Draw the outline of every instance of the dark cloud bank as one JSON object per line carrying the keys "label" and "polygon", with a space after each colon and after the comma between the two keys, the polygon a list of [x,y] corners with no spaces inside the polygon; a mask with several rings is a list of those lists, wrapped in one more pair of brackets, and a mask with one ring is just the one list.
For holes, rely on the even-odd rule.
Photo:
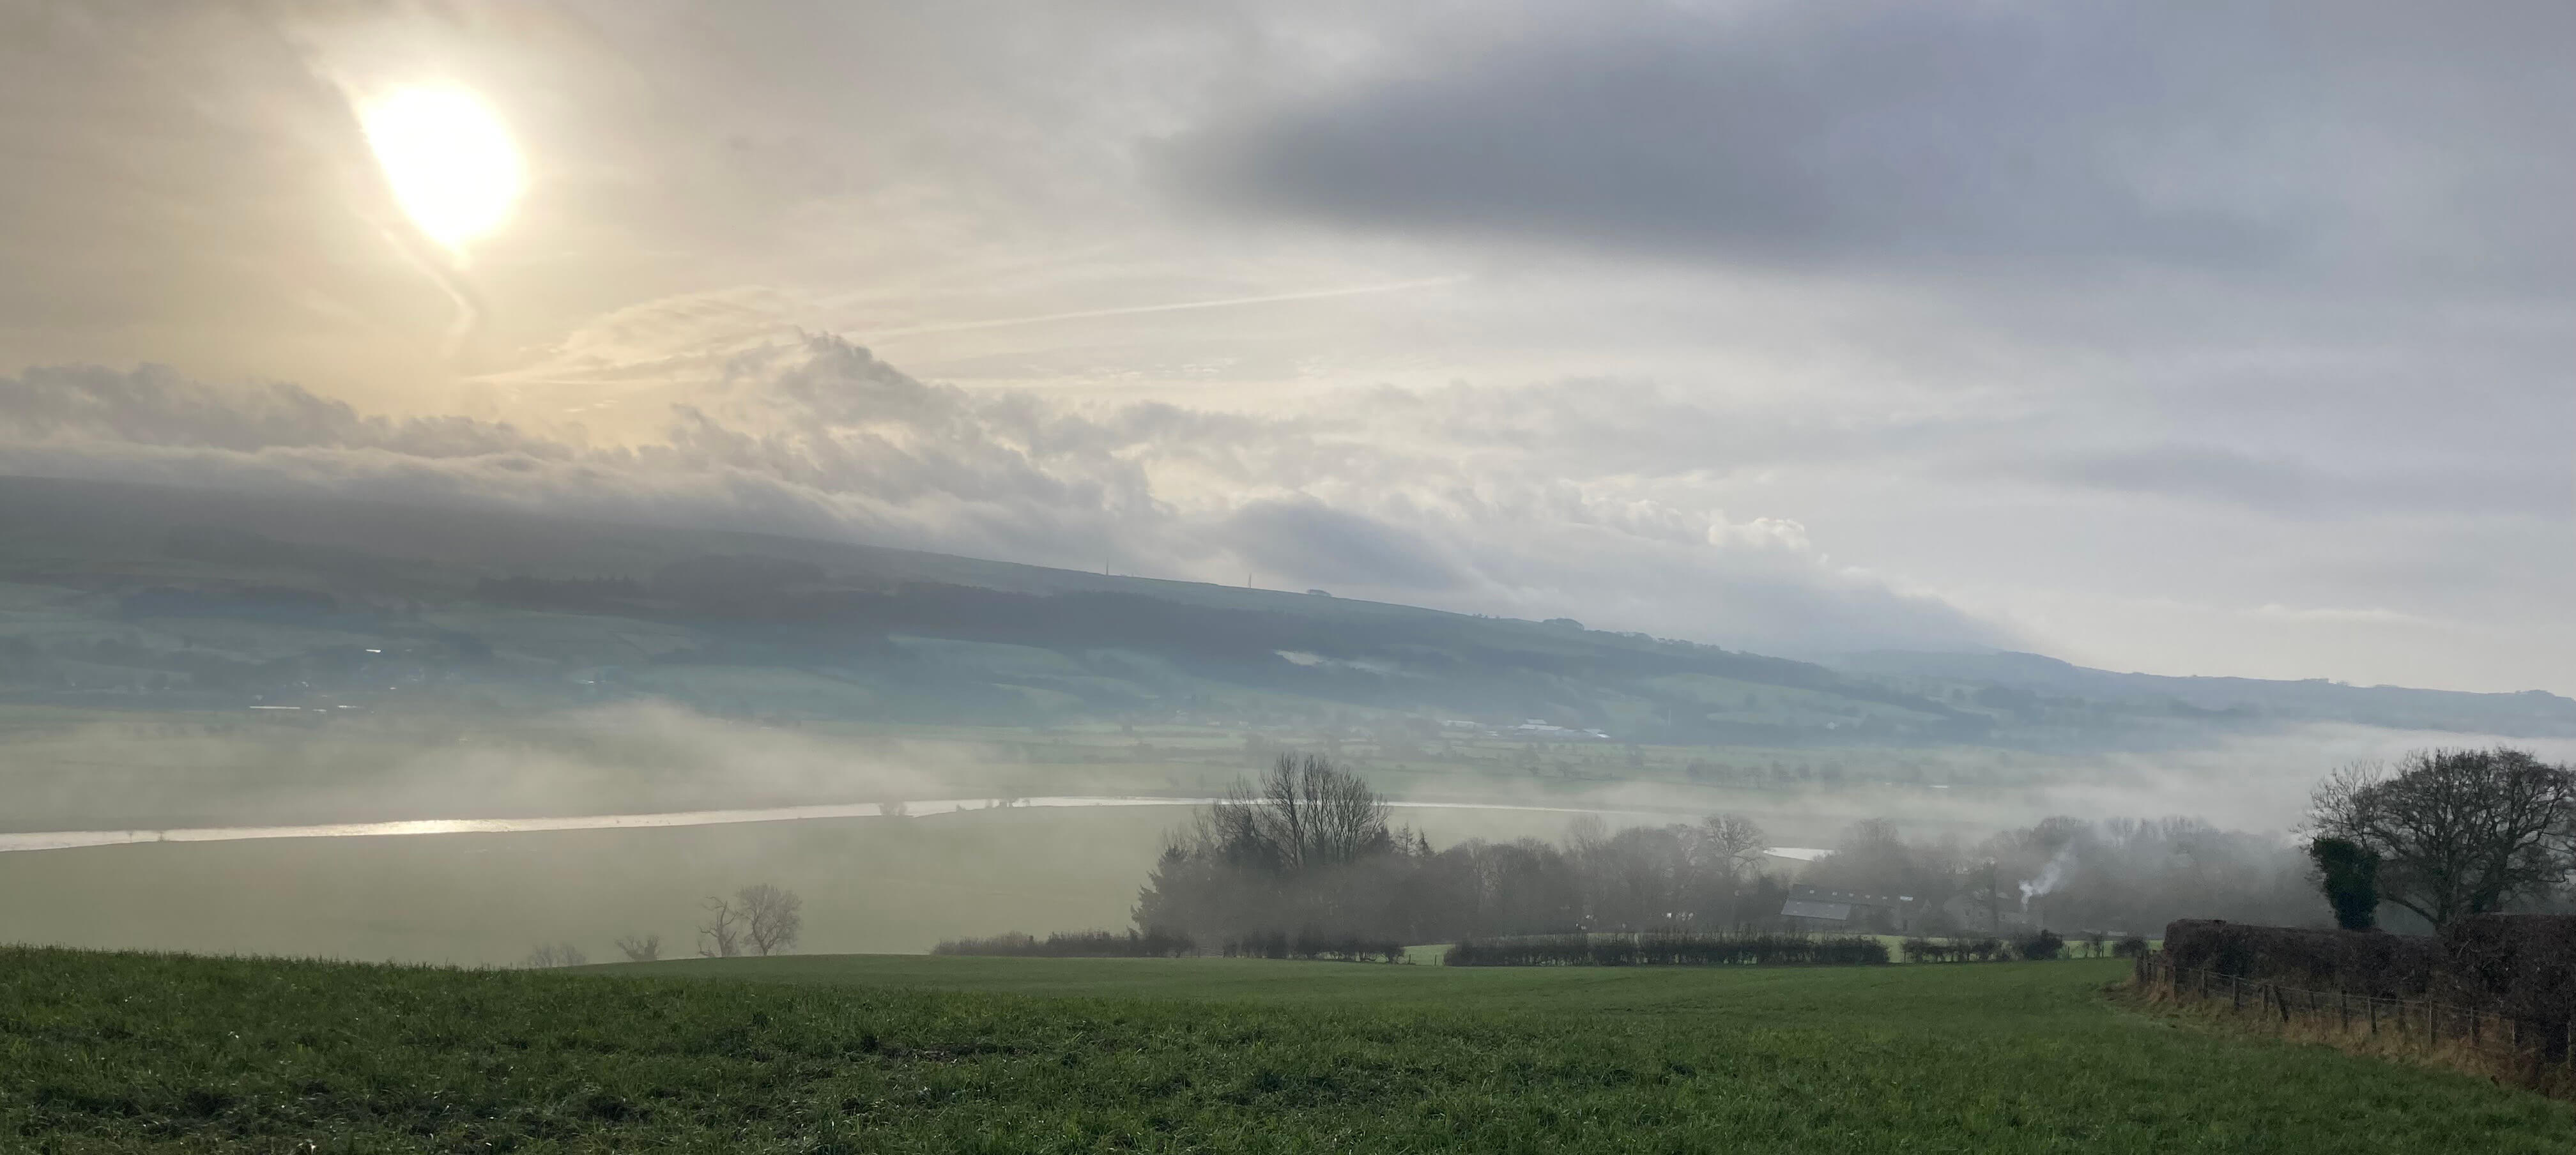
{"label": "dark cloud bank", "polygon": [[2035,266],[2119,262],[2306,278],[2361,273],[2564,283],[2576,234],[2562,208],[2576,172],[2546,110],[2576,104],[2576,82],[2559,58],[2576,36],[2576,8],[2513,2],[2459,8],[2389,3],[2186,4],[1764,4],[1722,7],[1634,4],[1544,10],[1488,36],[1448,28],[1382,77],[1247,111],[1178,141],[1167,157],[1183,180],[1217,200],[1357,225],[1558,241],[1670,257],[1802,266]]}

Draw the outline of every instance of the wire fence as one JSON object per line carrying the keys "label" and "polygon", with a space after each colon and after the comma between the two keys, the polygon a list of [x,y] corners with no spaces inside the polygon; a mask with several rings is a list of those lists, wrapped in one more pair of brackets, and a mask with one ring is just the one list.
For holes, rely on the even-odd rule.
{"label": "wire fence", "polygon": [[2246,976],[2176,966],[2160,955],[2139,957],[2135,975],[2142,990],[2179,1002],[2190,1001],[2325,1036],[2337,1042],[2369,1044],[2373,1049],[2407,1051],[2464,1061],[2483,1072],[2516,1074],[2529,1084],[2563,1089],[2576,1082],[2576,1021],[2544,1022],[2430,1000],[2294,987]]}

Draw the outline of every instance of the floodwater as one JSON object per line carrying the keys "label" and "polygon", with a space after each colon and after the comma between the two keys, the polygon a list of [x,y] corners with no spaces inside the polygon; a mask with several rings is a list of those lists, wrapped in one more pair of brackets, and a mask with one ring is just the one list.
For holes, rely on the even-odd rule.
{"label": "floodwater", "polygon": [[[915,818],[1004,807],[1033,808],[1203,806],[1215,799],[1141,796],[1053,796],[1012,799],[942,799],[886,803],[823,804],[770,808],[541,817],[433,819],[286,826],[103,830],[0,833],[0,852],[51,850],[144,843],[233,841],[271,839],[369,837],[663,828],[888,816],[889,811]],[[1452,802],[1395,802],[1395,809],[1525,812],[1675,820],[1687,817],[1677,813]],[[1774,847],[1768,854],[1807,862],[1827,852],[1818,848]]]}

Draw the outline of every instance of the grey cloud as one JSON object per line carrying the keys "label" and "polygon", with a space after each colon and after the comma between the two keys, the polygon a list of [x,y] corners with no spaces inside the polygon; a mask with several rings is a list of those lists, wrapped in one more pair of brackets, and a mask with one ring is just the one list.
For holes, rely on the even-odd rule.
{"label": "grey cloud", "polygon": [[836,338],[743,360],[707,404],[676,406],[664,437],[634,446],[586,447],[462,417],[386,420],[287,385],[215,387],[157,369],[43,368],[0,380],[0,471],[254,489],[313,488],[389,500],[488,503],[644,523],[744,526],[1088,569],[1108,557],[1122,571],[1230,582],[1254,568],[1265,583],[1524,616],[1574,613],[1593,621],[1758,648],[1967,644],[2010,636],[1930,597],[1895,594],[1883,580],[1828,563],[1793,523],[1732,519],[1697,482],[1643,476],[1609,436],[1591,434],[1549,450],[1569,479],[1535,484],[1506,467],[1520,452],[1513,422],[1452,420],[1484,406],[1454,395],[1428,409],[1398,395],[1361,395],[1361,412],[1269,416],[1217,413],[1152,402],[1086,411],[1023,394],[979,394],[919,381]]}
{"label": "grey cloud", "polygon": [[2305,504],[2313,500],[2320,480],[2313,471],[2285,462],[2206,445],[2164,445],[2087,454],[2060,455],[2038,463],[2029,472],[2047,480],[2105,490],[2221,501],[2256,507],[2279,508]]}
{"label": "grey cloud", "polygon": [[592,448],[524,433],[506,424],[446,416],[399,420],[367,415],[289,384],[217,387],[163,369],[39,368],[0,381],[0,467],[21,472],[211,484],[325,486],[390,499],[490,501],[645,521],[751,518],[774,530],[878,533],[911,544],[994,548],[1007,542],[1042,555],[1095,538],[1141,484],[1130,468],[1099,452],[1033,456],[987,434],[971,398],[956,390],[920,384],[839,341],[821,337],[759,378],[755,392],[769,409],[726,419],[692,407],[677,407],[663,440],[643,446]]}
{"label": "grey cloud", "polygon": [[2394,261],[2412,274],[2561,275],[2572,235],[2559,210],[2576,179],[2551,126],[2529,112],[2576,101],[2576,85],[2548,57],[2576,37],[2576,10],[2542,2],[2483,5],[2472,11],[2418,5],[2011,3],[1964,5],[1867,3],[1707,9],[1651,4],[1559,8],[1499,41],[1444,54],[1427,45],[1381,79],[1242,114],[1177,141],[1167,158],[1184,184],[1221,201],[1371,227],[1546,238],[1637,252],[1809,265],[2098,259],[2228,270]]}
{"label": "grey cloud", "polygon": [[2425,513],[2461,517],[2563,518],[2569,508],[2564,472],[2528,468],[2529,463],[2510,460],[2476,463],[2443,460],[2360,463],[2366,468],[2324,468],[2281,453],[2259,454],[2209,443],[2168,442],[2052,452],[2017,460],[2001,452],[1953,469],[1963,475],[2017,477],[2050,485],[2242,507],[2282,518],[2321,519],[2377,514]]}
{"label": "grey cloud", "polygon": [[295,384],[270,382],[228,388],[209,385],[156,365],[123,372],[96,366],[34,367],[15,377],[0,378],[0,427],[19,441],[95,440],[149,446],[195,447],[249,452],[270,448],[371,448],[430,458],[510,454],[563,455],[564,447],[522,435],[508,425],[450,417],[398,419],[361,415],[348,403],[321,397]]}
{"label": "grey cloud", "polygon": [[1452,566],[1432,553],[1423,538],[1371,518],[1330,508],[1312,501],[1265,500],[1248,503],[1226,520],[1224,531],[1238,553],[1255,566],[1280,575],[1300,575],[1301,580],[1362,583],[1373,588],[1406,588],[1438,593],[1455,589],[1462,579]]}

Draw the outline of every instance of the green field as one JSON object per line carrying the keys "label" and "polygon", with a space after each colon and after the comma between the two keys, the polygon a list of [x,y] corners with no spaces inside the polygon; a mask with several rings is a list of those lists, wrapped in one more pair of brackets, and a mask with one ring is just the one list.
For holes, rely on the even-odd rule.
{"label": "green field", "polygon": [[2123,1009],[2101,990],[2123,972],[2112,961],[1798,970],[1486,970],[1213,960],[1055,960],[821,956],[534,973],[19,950],[0,953],[0,1137],[31,1150],[842,1151],[2078,1151],[2576,1151],[2576,1108],[2456,1075],[2201,1029]]}

